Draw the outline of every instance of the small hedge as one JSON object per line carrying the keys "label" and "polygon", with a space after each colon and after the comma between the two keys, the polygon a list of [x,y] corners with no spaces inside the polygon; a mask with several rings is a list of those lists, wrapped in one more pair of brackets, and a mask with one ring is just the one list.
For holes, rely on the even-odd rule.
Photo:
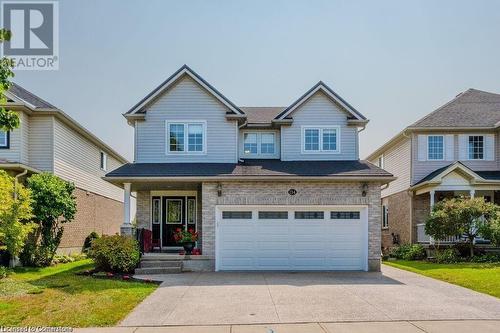
{"label": "small hedge", "polygon": [[389,256],[397,259],[408,260],[421,260],[426,259],[427,256],[425,248],[419,244],[405,244],[398,247],[393,248],[390,252]]}
{"label": "small hedge", "polygon": [[132,272],[140,261],[140,256],[139,247],[137,241],[131,237],[127,236],[114,235],[112,236],[103,236],[100,238],[94,240],[88,253],[88,256],[94,260],[97,269],[108,272],[123,273]]}

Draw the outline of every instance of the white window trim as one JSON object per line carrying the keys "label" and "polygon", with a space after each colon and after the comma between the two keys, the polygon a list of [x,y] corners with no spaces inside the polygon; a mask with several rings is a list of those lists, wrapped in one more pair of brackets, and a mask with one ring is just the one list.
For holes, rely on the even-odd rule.
{"label": "white window trim", "polygon": [[378,167],[384,169],[385,165],[385,159],[383,154],[379,156],[377,160]]}
{"label": "white window trim", "polygon": [[[484,161],[486,157],[486,135],[482,134],[466,134],[466,148],[465,146],[466,152],[466,160],[471,161]],[[476,159],[470,158],[469,151],[469,138],[472,136],[479,136],[483,137],[483,158],[479,159]]]}
{"label": "white window trim", "polygon": [[[340,141],[341,135],[340,126],[335,125],[333,126],[306,126],[301,126],[301,154],[340,154],[341,150],[340,144],[341,140]],[[319,129],[319,150],[315,150],[313,151],[305,149],[305,133],[306,129]],[[336,130],[336,144],[337,150],[323,150],[323,129],[332,129]]]}
{"label": "white window trim", "polygon": [[[437,135],[427,135],[426,138],[426,159],[429,161],[444,161],[446,156],[446,141],[445,135],[439,134],[435,134]],[[438,136],[442,137],[443,143],[443,158],[439,159],[432,159],[428,157],[430,156],[429,153],[430,153],[429,148],[429,138],[430,136],[434,137],[438,137]]]}
{"label": "white window trim", "polygon": [[[276,131],[262,131],[248,130],[244,130],[246,131],[242,131],[242,156],[245,157],[256,157],[260,156],[265,157],[272,157],[277,156],[278,152],[278,146],[277,135]],[[274,138],[274,153],[261,153],[261,146],[262,142],[261,135],[263,134],[272,134]],[[257,136],[257,153],[245,153],[245,134],[256,134]]]}
{"label": "white window trim", "polygon": [[[99,157],[100,161],[100,169],[104,171],[107,171],[107,166],[108,156],[104,151],[100,151]],[[102,155],[102,159],[101,161],[101,157]],[[101,164],[102,161],[102,166]]]}
{"label": "white window trim", "polygon": [[[165,151],[166,155],[206,155],[207,151],[207,120],[165,120],[165,134],[166,132],[165,141]],[[188,124],[201,124],[203,133],[203,149],[201,152],[197,151],[188,151]],[[184,127],[184,151],[170,151],[170,124],[182,124]]]}

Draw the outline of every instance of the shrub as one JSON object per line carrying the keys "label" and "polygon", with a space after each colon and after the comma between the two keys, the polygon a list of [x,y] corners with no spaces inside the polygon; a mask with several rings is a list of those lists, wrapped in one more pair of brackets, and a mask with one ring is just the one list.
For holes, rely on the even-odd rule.
{"label": "shrub", "polygon": [[83,247],[82,252],[84,253],[88,253],[88,252],[91,247],[92,243],[94,240],[99,238],[99,235],[94,231],[93,231],[85,238]]}
{"label": "shrub", "polygon": [[86,255],[82,253],[77,253],[68,255],[60,254],[56,254],[53,259],[52,264],[68,263],[71,262],[82,260],[86,258]]}
{"label": "shrub", "polygon": [[393,248],[390,253],[390,256],[397,259],[408,260],[424,260],[427,256],[425,248],[419,244],[405,244],[398,247]]}
{"label": "shrub", "polygon": [[8,273],[8,271],[6,267],[2,266],[0,266],[0,280],[7,277]]}
{"label": "shrub", "polygon": [[112,235],[114,236],[102,236],[101,238],[94,240],[88,254],[94,261],[97,269],[106,271],[117,272],[129,272],[133,271],[139,262],[140,258],[139,246],[136,240],[128,236]]}
{"label": "shrub", "polygon": [[471,258],[471,262],[482,263],[499,263],[500,261],[500,253],[486,253],[486,254],[478,256],[475,256]]}
{"label": "shrub", "polygon": [[456,263],[460,261],[460,258],[456,249],[452,248],[448,248],[448,249],[441,250],[437,250],[435,253],[435,261],[438,263]]}

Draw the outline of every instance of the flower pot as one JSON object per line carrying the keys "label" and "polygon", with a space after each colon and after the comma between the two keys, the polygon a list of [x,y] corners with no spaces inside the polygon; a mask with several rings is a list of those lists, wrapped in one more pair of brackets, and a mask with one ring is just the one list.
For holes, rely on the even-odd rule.
{"label": "flower pot", "polygon": [[185,251],[186,255],[191,255],[191,253],[195,245],[195,243],[193,242],[184,242],[186,243],[182,243],[183,247]]}

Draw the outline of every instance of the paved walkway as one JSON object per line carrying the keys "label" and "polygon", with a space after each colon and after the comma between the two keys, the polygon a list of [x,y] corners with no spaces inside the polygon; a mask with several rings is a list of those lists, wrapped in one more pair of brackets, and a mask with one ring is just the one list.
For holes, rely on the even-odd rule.
{"label": "paved walkway", "polygon": [[215,272],[163,275],[164,283],[121,322],[119,326],[220,325],[232,325],[274,323],[306,323],[329,322],[450,320],[500,319],[500,299],[413,273],[383,265],[383,273],[368,273],[364,272],[348,273],[331,272],[303,273],[270,272],[220,273]]}
{"label": "paved walkway", "polygon": [[145,327],[128,327],[96,328],[78,329],[74,332],[81,333],[161,333],[270,333],[420,333],[424,332],[429,333],[469,333],[473,332],[488,333],[496,333],[500,332],[500,321],[496,321],[480,320],[476,321],[467,320],[465,321],[403,321],[381,322],[354,322],[332,323],[311,323],[289,324],[247,325],[194,326]]}

